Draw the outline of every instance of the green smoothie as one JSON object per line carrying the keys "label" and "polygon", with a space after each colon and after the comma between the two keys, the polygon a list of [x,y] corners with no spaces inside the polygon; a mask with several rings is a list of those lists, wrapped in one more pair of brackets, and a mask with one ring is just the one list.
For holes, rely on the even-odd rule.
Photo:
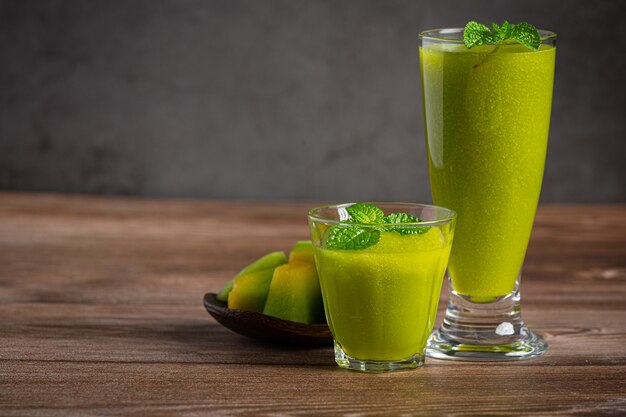
{"label": "green smoothie", "polygon": [[382,232],[379,243],[366,249],[358,250],[334,250],[316,247],[315,255],[327,319],[333,336],[347,355],[360,360],[381,361],[403,360],[423,352],[425,344],[434,324],[442,281],[450,251],[452,237],[449,225],[441,227],[432,227],[425,234],[403,235],[393,232]]}
{"label": "green smoothie", "polygon": [[427,150],[432,193],[435,204],[451,208],[458,213],[454,247],[451,253],[449,269],[455,291],[472,297],[472,301],[485,302],[512,292],[523,262],[539,197],[544,168],[549,127],[556,49],[544,44],[536,53],[519,44],[487,45],[467,49],[464,45],[433,44],[420,48],[420,54]]}

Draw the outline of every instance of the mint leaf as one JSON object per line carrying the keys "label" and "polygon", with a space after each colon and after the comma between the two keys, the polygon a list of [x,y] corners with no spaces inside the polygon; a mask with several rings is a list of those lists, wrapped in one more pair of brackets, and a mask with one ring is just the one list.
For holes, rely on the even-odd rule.
{"label": "mint leaf", "polygon": [[538,51],[541,43],[541,39],[538,30],[533,26],[526,22],[515,24],[510,24],[507,20],[501,25],[492,22],[491,29],[484,25],[471,20],[465,26],[463,35],[464,45],[468,48],[485,44],[492,44],[497,45],[504,42],[517,42],[534,51]]}
{"label": "mint leaf", "polygon": [[391,223],[395,224],[402,223],[413,223],[422,221],[418,217],[405,213],[392,213],[382,220],[386,223]]}
{"label": "mint leaf", "polygon": [[[328,232],[326,243],[326,247],[330,249],[346,249],[350,250],[363,249],[374,245],[380,240],[380,231],[373,227],[363,227],[360,225],[343,225],[339,224],[331,227]],[[370,204],[362,203],[358,203],[346,208],[346,210],[350,216],[346,223],[375,224],[383,222],[384,212],[380,208]]]}
{"label": "mint leaf", "polygon": [[464,29],[463,37],[464,43],[466,47],[470,48],[492,42],[493,41],[493,37],[489,28],[484,25],[474,21],[469,21],[466,25]]}
{"label": "mint leaf", "polygon": [[359,226],[343,225],[333,225],[328,231],[328,235],[326,241],[326,247],[329,249],[345,249],[349,250],[364,249],[374,245],[380,240],[380,233],[378,230],[370,228],[363,228]]}
{"label": "mint leaf", "polygon": [[384,216],[384,212],[380,208],[373,205],[362,203],[358,203],[346,208],[346,210],[350,215],[355,222],[368,224],[373,223],[380,223]]}
{"label": "mint leaf", "polygon": [[492,27],[494,30],[494,41],[497,42],[504,41],[510,38],[512,29],[516,25],[511,25],[507,20],[500,26],[492,22]]}
{"label": "mint leaf", "polygon": [[538,30],[533,26],[525,22],[514,25],[508,38],[514,40],[534,51],[538,51],[541,43],[541,39]]}
{"label": "mint leaf", "polygon": [[[405,213],[392,213],[382,220],[386,223],[393,224],[414,223],[418,223],[423,221],[415,216]],[[430,228],[429,226],[417,227],[412,225],[403,227],[401,226],[391,226],[385,229],[396,232],[402,235],[423,234],[427,232]]]}

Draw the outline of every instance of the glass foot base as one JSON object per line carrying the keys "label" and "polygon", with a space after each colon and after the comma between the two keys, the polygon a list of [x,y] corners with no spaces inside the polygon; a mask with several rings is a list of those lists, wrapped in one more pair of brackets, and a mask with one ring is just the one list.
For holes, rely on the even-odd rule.
{"label": "glass foot base", "polygon": [[519,284],[519,277],[513,291],[505,296],[496,297],[488,301],[474,298],[457,293],[454,289],[451,282],[447,309],[443,323],[430,337],[427,344],[426,354],[431,357],[441,359],[476,361],[504,361],[535,358],[540,356],[547,352],[548,344],[541,338],[530,331],[525,325],[521,315]]}
{"label": "glass foot base", "polygon": [[336,362],[341,368],[363,372],[378,373],[407,370],[415,369],[424,365],[424,355],[417,354],[407,359],[398,361],[365,361],[356,359],[349,356],[345,353],[339,344],[335,340],[334,344],[335,348],[335,358]]}
{"label": "glass foot base", "polygon": [[440,330],[435,331],[430,337],[428,341],[426,354],[430,357],[438,359],[460,360],[473,361],[502,361],[519,360],[535,358],[543,355],[548,349],[548,345],[543,339],[536,335],[526,328],[522,328],[521,337],[516,340],[501,344],[479,344],[456,341],[448,337],[445,333]]}

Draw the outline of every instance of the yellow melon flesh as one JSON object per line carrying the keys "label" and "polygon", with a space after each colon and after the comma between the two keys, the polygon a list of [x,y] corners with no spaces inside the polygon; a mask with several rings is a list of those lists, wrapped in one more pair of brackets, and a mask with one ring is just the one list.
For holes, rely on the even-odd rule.
{"label": "yellow melon flesh", "polygon": [[227,307],[231,309],[237,309],[258,312],[262,312],[264,308],[272,279],[274,268],[269,268],[249,273],[237,277],[234,281],[232,289],[228,295]]}
{"label": "yellow melon flesh", "polygon": [[290,253],[289,258],[289,262],[307,262],[314,263],[314,254],[313,245],[311,241],[298,241]]}

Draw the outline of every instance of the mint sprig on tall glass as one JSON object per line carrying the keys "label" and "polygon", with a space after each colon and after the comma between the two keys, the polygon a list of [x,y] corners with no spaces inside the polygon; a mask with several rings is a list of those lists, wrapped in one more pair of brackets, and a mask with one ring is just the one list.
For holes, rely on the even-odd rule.
{"label": "mint sprig on tall glass", "polygon": [[511,24],[507,21],[499,25],[492,23],[490,28],[479,22],[471,21],[466,24],[463,34],[463,40],[466,47],[469,48],[486,44],[492,44],[497,45],[508,42],[516,42],[521,44],[534,51],[538,51],[541,43],[541,38],[537,29],[532,25],[526,22],[515,24]]}

